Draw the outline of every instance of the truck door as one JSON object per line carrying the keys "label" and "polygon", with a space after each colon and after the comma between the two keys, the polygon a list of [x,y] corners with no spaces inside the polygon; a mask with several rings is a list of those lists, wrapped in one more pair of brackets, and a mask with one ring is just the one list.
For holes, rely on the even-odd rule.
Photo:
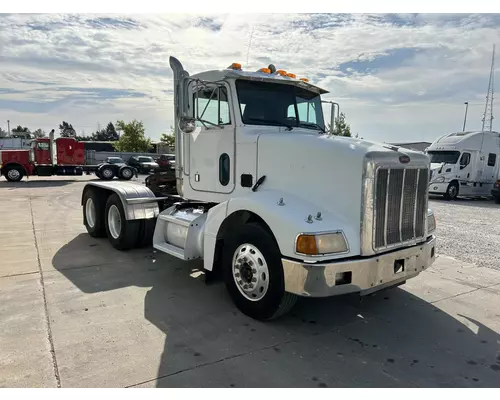
{"label": "truck door", "polygon": [[230,193],[235,187],[235,164],[234,159],[235,149],[235,131],[234,118],[231,114],[230,107],[230,91],[227,84],[202,84],[193,81],[189,87],[191,109],[195,120],[196,128],[189,136],[189,159],[185,161],[189,163],[189,183],[194,190],[221,193]]}
{"label": "truck door", "polygon": [[495,153],[487,153],[485,162],[486,161],[483,174],[483,178],[484,182],[488,184],[493,183],[496,179],[496,173],[498,160],[497,159],[497,154]]}
{"label": "truck door", "polygon": [[50,151],[50,144],[49,140],[37,140],[34,145],[35,161],[36,165],[50,165],[52,164]]}

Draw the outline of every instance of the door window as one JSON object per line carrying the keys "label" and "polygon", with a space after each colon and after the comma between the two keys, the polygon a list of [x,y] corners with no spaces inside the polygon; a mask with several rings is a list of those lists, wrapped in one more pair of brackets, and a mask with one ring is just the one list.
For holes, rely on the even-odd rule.
{"label": "door window", "polygon": [[193,94],[193,101],[194,105],[193,109],[196,122],[196,126],[205,126],[208,128],[215,125],[218,126],[231,124],[227,91],[226,87],[212,87],[210,88],[204,87]]}
{"label": "door window", "polygon": [[45,142],[38,142],[37,144],[37,148],[38,150],[42,150],[46,151],[49,150],[49,143]]}
{"label": "door window", "polygon": [[460,160],[460,168],[462,169],[466,167],[470,162],[470,157],[471,157],[470,153],[466,153],[464,152],[461,157]]}
{"label": "door window", "polygon": [[496,160],[496,154],[492,153],[491,152],[488,156],[488,160],[487,165],[490,166],[495,166]]}

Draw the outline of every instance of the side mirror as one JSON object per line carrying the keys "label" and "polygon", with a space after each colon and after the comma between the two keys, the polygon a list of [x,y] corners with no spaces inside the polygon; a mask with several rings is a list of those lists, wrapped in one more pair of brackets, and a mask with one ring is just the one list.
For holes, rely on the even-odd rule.
{"label": "side mirror", "polygon": [[194,131],[196,127],[195,123],[195,119],[191,117],[182,117],[180,120],[180,129],[185,133],[190,133]]}

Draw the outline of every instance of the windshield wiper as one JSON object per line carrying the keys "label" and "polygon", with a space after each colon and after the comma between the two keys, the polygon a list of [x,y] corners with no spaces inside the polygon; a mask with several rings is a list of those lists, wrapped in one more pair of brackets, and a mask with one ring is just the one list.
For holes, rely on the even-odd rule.
{"label": "windshield wiper", "polygon": [[294,128],[290,125],[286,124],[281,121],[268,119],[253,118],[249,118],[250,121],[262,122],[274,124],[285,127],[290,131]]}
{"label": "windshield wiper", "polygon": [[321,132],[326,133],[325,129],[323,127],[316,123],[312,123],[306,122],[308,123],[300,122],[300,126],[306,125],[304,126],[308,127],[306,126],[314,127],[318,128]]}

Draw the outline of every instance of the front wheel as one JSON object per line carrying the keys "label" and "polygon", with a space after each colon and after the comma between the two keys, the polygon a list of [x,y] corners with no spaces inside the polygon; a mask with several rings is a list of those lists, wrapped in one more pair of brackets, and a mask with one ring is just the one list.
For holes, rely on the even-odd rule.
{"label": "front wheel", "polygon": [[284,275],[280,251],[271,234],[260,225],[255,223],[250,223],[238,227],[226,240],[223,252],[223,270],[226,287],[234,303],[241,312],[250,317],[259,320],[269,320],[284,315],[292,309],[296,302],[298,296],[285,292]]}
{"label": "front wheel", "polygon": [[15,166],[7,169],[4,174],[5,174],[6,179],[11,182],[17,182],[21,181],[25,173],[23,169],[20,167]]}
{"label": "front wheel", "polygon": [[459,192],[459,187],[457,182],[451,182],[448,186],[444,196],[446,200],[456,200],[457,197]]}

